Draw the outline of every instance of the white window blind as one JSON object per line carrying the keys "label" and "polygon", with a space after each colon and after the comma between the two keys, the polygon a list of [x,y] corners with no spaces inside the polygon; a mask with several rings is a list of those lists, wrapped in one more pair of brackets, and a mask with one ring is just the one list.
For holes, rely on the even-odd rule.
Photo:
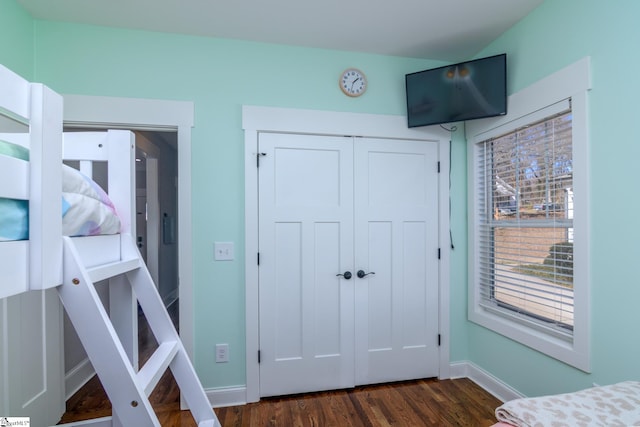
{"label": "white window blind", "polygon": [[557,335],[571,337],[573,329],[573,241],[574,235],[572,133],[572,114],[570,109],[518,128],[511,132],[482,141],[476,151],[476,181],[479,259],[478,267],[479,303],[483,308],[524,323],[553,332]]}

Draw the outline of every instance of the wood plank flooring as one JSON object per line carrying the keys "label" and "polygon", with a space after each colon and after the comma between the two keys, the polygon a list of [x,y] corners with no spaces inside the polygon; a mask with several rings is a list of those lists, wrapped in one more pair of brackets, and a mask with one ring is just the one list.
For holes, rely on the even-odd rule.
{"label": "wood plank flooring", "polygon": [[[359,387],[350,389],[262,399],[259,403],[214,409],[223,427],[265,427],[270,426],[299,427],[357,427],[400,426],[404,427],[435,426],[490,426],[495,423],[494,410],[501,402],[468,379],[444,380],[424,379],[412,381]],[[60,423],[84,420],[111,415],[111,405],[99,381],[97,375],[67,401],[67,407]],[[181,411],[179,407],[179,390],[171,373],[167,371],[150,397],[151,402],[163,427],[196,427],[195,422],[189,411]],[[140,360],[145,361],[157,346],[142,317],[140,326]]]}
{"label": "wood plank flooring", "polygon": [[[274,426],[291,427],[296,426],[325,427],[432,426],[490,426],[495,423],[494,409],[502,403],[468,379],[445,380],[427,379],[389,384],[358,387],[350,389],[273,398],[263,398],[259,403],[214,409],[223,427],[235,427]],[[180,411],[178,393],[173,377],[163,379],[151,398],[162,427],[197,427],[189,411]],[[95,377],[84,387],[94,392],[83,394],[82,390],[67,402],[67,410],[61,421],[71,422],[111,415],[111,407],[98,381]]]}
{"label": "wood plank flooring", "polygon": [[233,407],[217,408],[216,413],[223,426],[245,427],[254,426],[311,426],[315,427],[334,426],[372,427],[385,426],[490,426],[495,423],[494,409],[502,403],[468,379],[462,379],[441,381],[433,379],[360,387],[351,389],[275,398],[266,398],[257,403]]}

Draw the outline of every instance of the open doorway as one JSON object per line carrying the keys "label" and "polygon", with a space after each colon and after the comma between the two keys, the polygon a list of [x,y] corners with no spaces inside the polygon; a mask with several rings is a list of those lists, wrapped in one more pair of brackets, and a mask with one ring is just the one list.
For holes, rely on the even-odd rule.
{"label": "open doorway", "polygon": [[[177,225],[178,207],[178,173],[177,132],[173,130],[137,130],[131,129],[135,136],[136,146],[136,239],[142,255],[164,303],[168,310],[176,328],[179,330],[178,294],[179,296],[178,249],[179,238]],[[65,313],[64,320],[64,359],[66,398],[68,399],[83,388],[95,374],[84,349],[71,323]],[[139,361],[143,363],[150,351],[147,344],[151,335],[143,314],[139,309],[138,329]],[[67,126],[64,132],[104,131],[104,127],[75,127]],[[104,303],[108,307],[108,287],[102,286],[98,290]],[[97,178],[98,183],[102,185],[106,182],[106,166],[102,172],[104,179]]]}
{"label": "open doorway", "polygon": [[[81,129],[131,129],[142,131],[172,132],[177,134],[178,192],[178,213],[176,231],[180,233],[176,246],[178,250],[179,300],[171,306],[179,306],[179,316],[180,336],[189,356],[193,361],[194,337],[192,243],[192,225],[191,220],[192,203],[191,180],[191,135],[194,124],[194,102],[184,101],[64,94],[64,123],[66,127],[73,127]],[[65,381],[67,397],[74,391],[73,381]],[[86,365],[81,367],[80,372],[85,372],[88,367],[92,371],[91,364],[87,361]]]}
{"label": "open doorway", "polygon": [[178,299],[178,231],[176,226],[178,213],[177,164],[177,132],[141,131],[134,131],[136,138],[136,215],[137,219],[136,238],[140,250],[166,307],[172,305]]}

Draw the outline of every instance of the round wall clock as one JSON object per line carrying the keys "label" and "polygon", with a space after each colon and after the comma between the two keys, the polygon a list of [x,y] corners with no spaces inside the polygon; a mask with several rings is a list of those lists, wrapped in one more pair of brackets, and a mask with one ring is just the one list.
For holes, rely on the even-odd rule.
{"label": "round wall clock", "polygon": [[357,69],[353,68],[349,68],[344,71],[341,75],[339,81],[340,89],[347,95],[352,97],[356,97],[362,95],[366,91],[367,87],[367,81],[365,76],[363,72]]}

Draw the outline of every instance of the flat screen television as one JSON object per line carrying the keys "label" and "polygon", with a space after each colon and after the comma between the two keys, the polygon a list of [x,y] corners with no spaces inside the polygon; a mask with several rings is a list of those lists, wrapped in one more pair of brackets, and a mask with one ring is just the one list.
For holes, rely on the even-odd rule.
{"label": "flat screen television", "polygon": [[405,75],[408,127],[415,127],[469,120],[494,116],[505,115],[507,111],[506,73],[506,54],[492,56]]}

